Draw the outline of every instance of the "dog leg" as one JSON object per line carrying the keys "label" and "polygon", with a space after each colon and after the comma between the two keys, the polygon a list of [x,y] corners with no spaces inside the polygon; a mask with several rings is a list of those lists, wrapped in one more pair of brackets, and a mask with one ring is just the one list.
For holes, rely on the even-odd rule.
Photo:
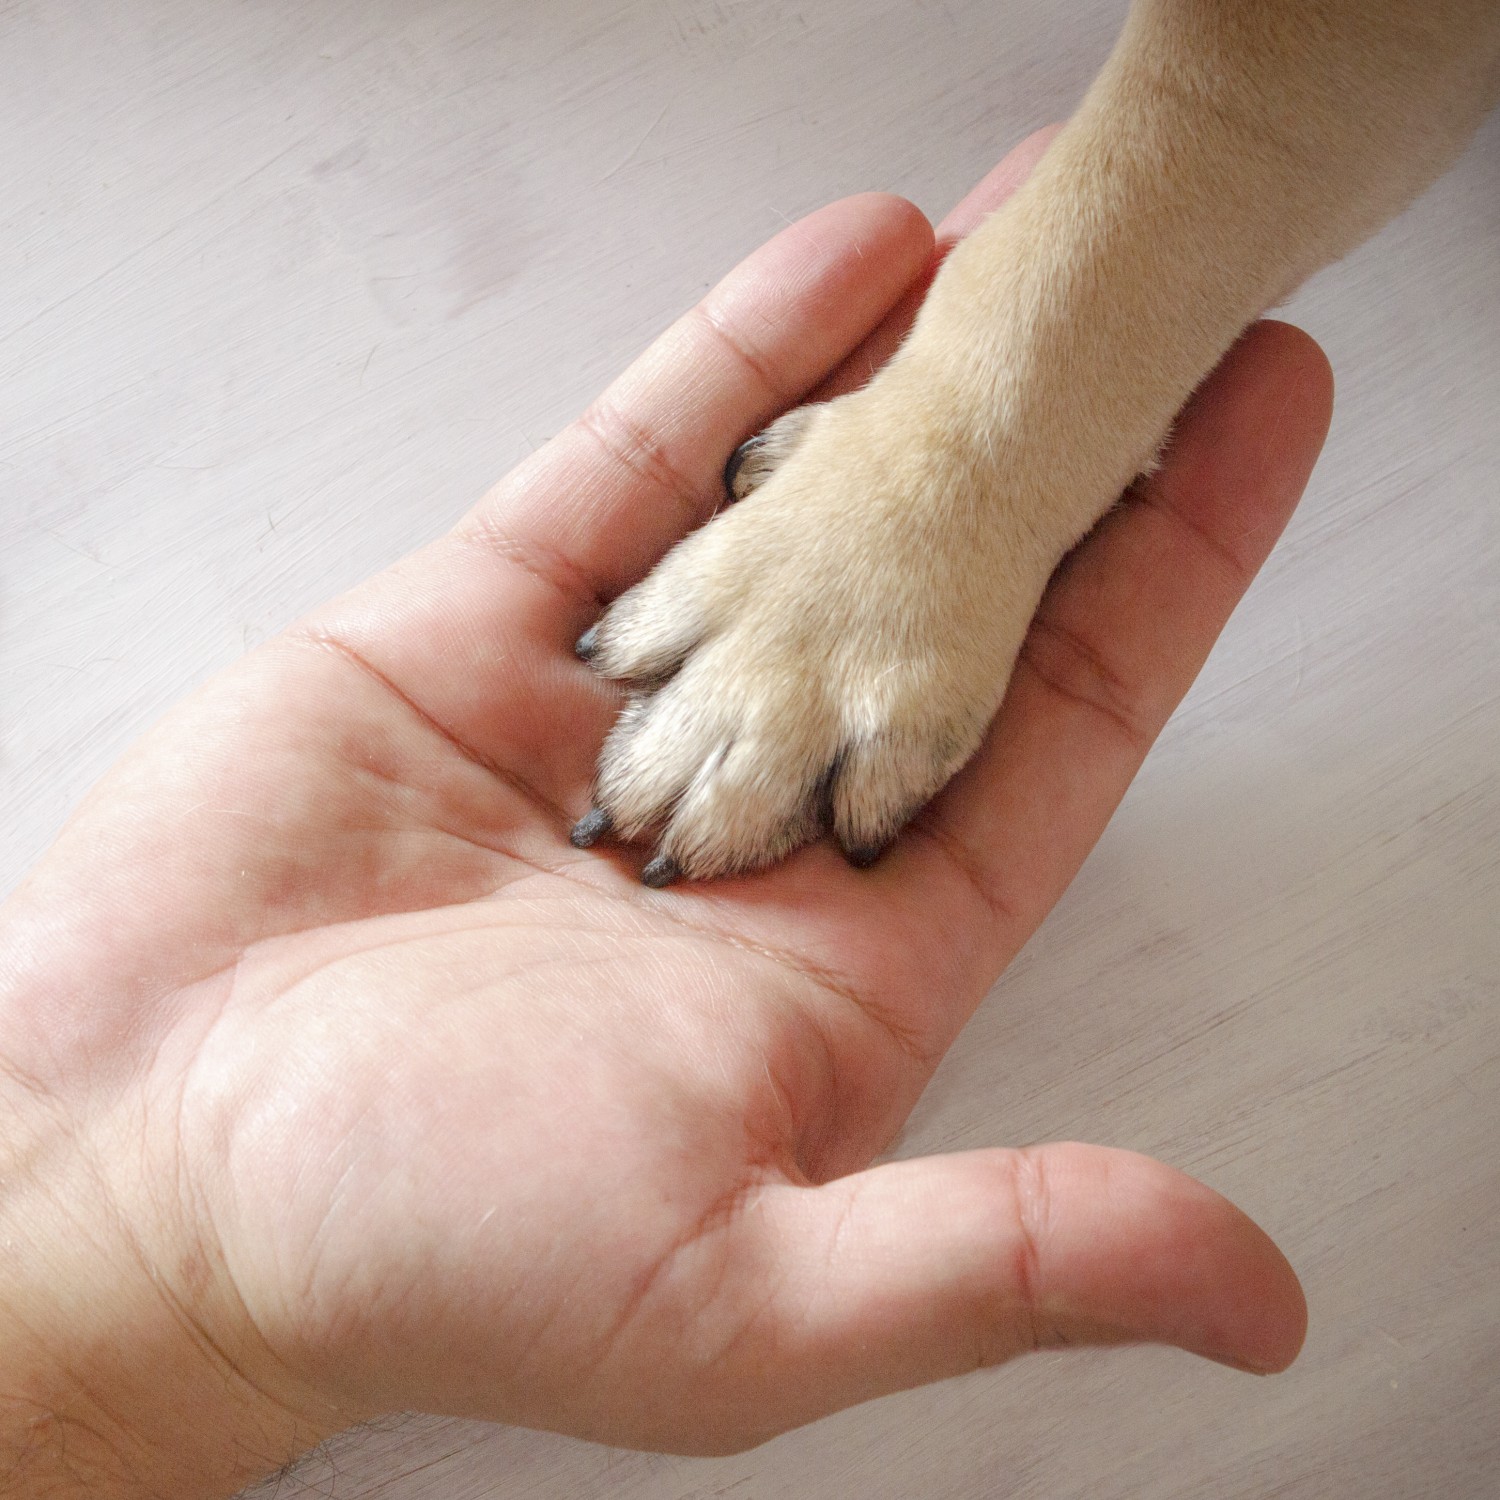
{"label": "dog leg", "polygon": [[1500,5],[1482,0],[1138,0],[1106,69],[1023,188],[948,258],[903,349],[862,391],[783,417],[745,457],[732,481],[743,500],[675,548],[648,578],[613,603],[582,649],[601,674],[633,684],[634,694],[603,749],[593,812],[577,838],[658,836],[649,882],[750,869],[780,857],[829,826],[853,860],[867,863],[974,751],[997,707],[1039,597],[1057,563],[1154,457],[1176,412],[1249,321],[1395,214],[1455,157],[1493,99],[1500,79]]}

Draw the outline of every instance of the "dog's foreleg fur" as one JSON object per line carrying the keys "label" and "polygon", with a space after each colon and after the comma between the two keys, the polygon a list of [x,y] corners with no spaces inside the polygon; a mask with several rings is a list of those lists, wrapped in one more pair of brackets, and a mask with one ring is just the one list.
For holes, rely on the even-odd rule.
{"label": "dog's foreleg fur", "polygon": [[618,600],[589,638],[589,659],[603,672],[643,687],[605,746],[588,838],[610,823],[625,837],[662,830],[651,878],[746,869],[780,856],[828,824],[855,859],[867,860],[974,750],[997,705],[1045,582],[1058,561],[1153,457],[1176,411],[1250,320],[1377,228],[1433,179],[1459,151],[1500,87],[1500,5],[1494,0],[1139,0],[1105,70],[1024,187],[949,257],[906,344],[866,389],[782,423],[735,479],[747,499],[677,547],[652,576]]}
{"label": "dog's foreleg fur", "polygon": [[997,412],[999,432],[1031,452],[1001,455],[1007,478],[1035,470],[1035,507],[1071,539],[1082,533],[1150,455],[1185,398],[1249,321],[1381,226],[1447,167],[1493,102],[1500,79],[1500,5],[1474,0],[1139,0],[1107,68],[1019,194],[956,251],[932,291],[907,351],[913,378],[979,428]]}

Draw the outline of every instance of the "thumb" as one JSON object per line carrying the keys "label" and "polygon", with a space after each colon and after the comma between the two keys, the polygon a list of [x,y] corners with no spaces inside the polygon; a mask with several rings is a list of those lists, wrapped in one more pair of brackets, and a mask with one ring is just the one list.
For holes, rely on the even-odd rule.
{"label": "thumb", "polygon": [[786,1428],[876,1396],[1006,1361],[1034,1349],[1077,1344],[1166,1343],[1261,1374],[1283,1369],[1295,1359],[1306,1330],[1306,1303],[1293,1269],[1265,1233],[1226,1199],[1180,1172],[1134,1153],[1076,1144],[1058,1144],[1022,1150],[986,1150],[879,1166],[818,1188],[776,1187],[762,1199],[757,1233],[772,1236],[761,1248],[781,1271],[775,1308],[762,1324],[773,1340],[761,1348],[768,1417],[777,1406]]}

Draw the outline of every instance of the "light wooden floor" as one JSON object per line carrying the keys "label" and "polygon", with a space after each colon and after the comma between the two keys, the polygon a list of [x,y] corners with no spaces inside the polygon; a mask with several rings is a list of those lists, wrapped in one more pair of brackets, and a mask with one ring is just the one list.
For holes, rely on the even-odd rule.
{"label": "light wooden floor", "polygon": [[[13,0],[0,15],[0,889],[13,884],[90,782],[166,704],[292,616],[444,528],[498,474],[568,419],[645,341],[743,253],[798,213],[853,189],[893,188],[938,214],[1025,131],[1067,112],[1107,49],[1124,7],[1101,0]],[[1260,1382],[1157,1349],[1051,1357],[874,1404],[722,1462],[621,1454],[543,1435],[422,1419],[339,1439],[278,1490],[352,1500],[760,1497],[1468,1500],[1500,1495],[1500,165],[1500,122],[1492,122],[1457,170],[1412,213],[1297,299],[1292,315],[1326,342],[1342,384],[1335,430],[1303,511],[1076,886],[956,1047],[912,1121],[906,1152],[1072,1135],[1152,1151],[1226,1191],[1275,1233],[1305,1277],[1314,1319],[1306,1353],[1288,1376]]]}

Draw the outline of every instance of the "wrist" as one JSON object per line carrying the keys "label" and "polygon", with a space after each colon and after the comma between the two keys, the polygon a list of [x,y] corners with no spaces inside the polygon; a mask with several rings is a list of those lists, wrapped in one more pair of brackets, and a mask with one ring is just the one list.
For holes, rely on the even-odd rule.
{"label": "wrist", "polygon": [[[176,1497],[229,1496],[353,1420],[304,1390],[279,1364],[234,1296],[206,1238],[171,1213],[141,1211],[154,1195],[132,1190],[131,1176],[154,1179],[129,1131],[85,1125],[6,1080],[0,1090],[0,1473],[5,1496]],[[118,1147],[112,1157],[100,1150],[101,1141]]]}

